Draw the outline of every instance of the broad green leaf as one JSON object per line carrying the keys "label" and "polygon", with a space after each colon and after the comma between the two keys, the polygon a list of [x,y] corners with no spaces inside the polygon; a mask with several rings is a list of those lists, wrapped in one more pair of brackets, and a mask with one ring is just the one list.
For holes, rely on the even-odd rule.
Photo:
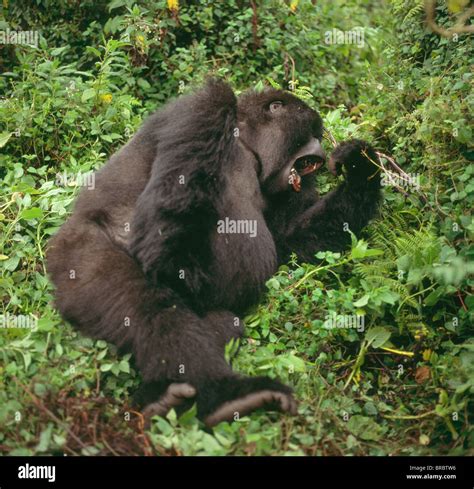
{"label": "broad green leaf", "polygon": [[82,102],[86,102],[88,100],[92,98],[96,95],[96,93],[95,89],[91,88],[87,88],[83,93],[81,99]]}
{"label": "broad green leaf", "polygon": [[387,428],[383,427],[371,418],[365,416],[359,415],[353,415],[349,420],[347,424],[348,429],[357,437],[362,440],[375,441],[379,440]]}
{"label": "broad green leaf", "polygon": [[27,220],[40,218],[43,216],[43,212],[40,208],[36,207],[32,207],[32,208],[25,209],[21,212],[20,217],[20,219],[23,219]]}
{"label": "broad green leaf", "polygon": [[370,345],[374,348],[378,348],[383,345],[387,342],[391,335],[390,331],[384,327],[378,326],[380,327],[374,327],[369,330],[366,334],[365,338],[369,345]]}
{"label": "broad green leaf", "polygon": [[366,294],[363,296],[358,300],[352,303],[356,307],[362,307],[366,305],[368,303],[370,296],[369,294]]}
{"label": "broad green leaf", "polygon": [[2,132],[4,133],[0,133],[0,148],[4,147],[7,143],[13,134],[13,132]]}

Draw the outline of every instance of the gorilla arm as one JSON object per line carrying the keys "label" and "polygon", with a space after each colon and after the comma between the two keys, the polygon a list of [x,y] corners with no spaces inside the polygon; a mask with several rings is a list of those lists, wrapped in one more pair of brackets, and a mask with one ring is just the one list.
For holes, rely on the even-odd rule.
{"label": "gorilla arm", "polygon": [[130,252],[140,263],[148,278],[155,284],[166,281],[179,287],[183,283],[182,274],[186,274],[186,282],[192,286],[192,290],[202,288],[207,276],[202,270],[208,266],[208,238],[211,227],[215,227],[217,222],[216,205],[225,189],[225,165],[231,165],[236,145],[234,130],[237,124],[236,118],[237,102],[234,94],[227,84],[211,79],[204,88],[191,95],[181,97],[151,118],[143,128],[157,142],[155,159],[153,163],[149,180],[137,203],[132,225]]}
{"label": "gorilla arm", "polygon": [[348,229],[356,234],[375,216],[381,199],[380,180],[379,168],[372,162],[377,162],[377,157],[375,152],[369,144],[360,140],[352,140],[341,143],[332,153],[329,163],[329,168],[333,174],[345,173],[345,181],[337,188],[320,199],[313,199],[312,203],[304,210],[292,215],[288,214],[284,217],[279,216],[279,222],[286,222],[286,226],[282,233],[281,229],[276,238],[280,262],[286,261],[292,252],[296,253],[302,261],[315,262],[315,253],[326,250],[335,251],[342,251],[350,245],[351,239]]}

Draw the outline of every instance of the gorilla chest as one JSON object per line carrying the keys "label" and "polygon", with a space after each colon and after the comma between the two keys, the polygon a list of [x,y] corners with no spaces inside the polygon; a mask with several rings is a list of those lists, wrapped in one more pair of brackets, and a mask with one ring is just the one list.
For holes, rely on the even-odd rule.
{"label": "gorilla chest", "polygon": [[211,277],[219,306],[231,308],[245,308],[258,301],[260,295],[264,290],[266,280],[277,270],[277,258],[274,240],[262,216],[257,214],[244,217],[230,213],[218,220],[216,232],[212,234],[211,245],[213,249],[214,262]]}

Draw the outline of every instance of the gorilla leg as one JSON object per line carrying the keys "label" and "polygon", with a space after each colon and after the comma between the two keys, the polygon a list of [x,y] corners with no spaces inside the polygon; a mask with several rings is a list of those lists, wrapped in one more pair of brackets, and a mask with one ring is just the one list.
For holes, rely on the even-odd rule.
{"label": "gorilla leg", "polygon": [[[141,405],[148,405],[144,413],[149,417],[155,414],[164,415],[168,407],[189,406],[188,399],[195,394],[198,417],[211,427],[220,422],[244,416],[254,410],[262,407],[295,413],[296,405],[291,395],[291,389],[277,381],[266,377],[245,377],[235,373],[225,359],[225,345],[230,339],[240,337],[243,332],[241,326],[236,327],[235,315],[225,312],[212,312],[200,318],[185,308],[173,308],[165,310],[150,318],[151,333],[145,331],[145,336],[136,339],[139,351],[135,354],[145,382],[141,392]],[[184,386],[175,383],[184,382]]]}
{"label": "gorilla leg", "polygon": [[151,287],[137,262],[121,248],[116,247],[99,226],[87,221],[71,218],[54,238],[48,251],[48,268],[56,288],[56,303],[63,316],[84,333],[113,343],[123,350],[132,352],[145,384],[140,398],[143,404],[157,401],[158,405],[148,411],[148,415],[161,414],[195,395],[199,417],[211,425],[231,417],[242,416],[262,406],[294,412],[295,406],[289,388],[269,378],[246,378],[234,373],[225,359],[225,345],[231,338],[242,336],[242,325],[231,312],[217,310],[200,317],[192,311],[172,289]]}

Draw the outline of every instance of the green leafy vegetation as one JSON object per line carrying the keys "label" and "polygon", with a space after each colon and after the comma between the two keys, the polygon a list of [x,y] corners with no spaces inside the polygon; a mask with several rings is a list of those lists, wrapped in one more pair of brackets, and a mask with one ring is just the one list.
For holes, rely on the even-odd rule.
{"label": "green leafy vegetation", "polygon": [[[108,2],[83,1],[80,8],[65,0],[38,0],[27,9],[14,2],[3,2],[0,31],[40,31],[38,46],[2,45],[0,92],[1,199],[0,204],[1,327],[0,332],[0,453],[14,455],[46,454],[323,455],[352,455],[474,454],[473,406],[474,376],[473,220],[474,185],[472,37],[464,34],[448,39],[425,28],[423,2],[312,1],[214,2],[113,0]],[[192,409],[178,419],[173,411],[166,419],[155,418],[150,430],[144,430],[141,417],[130,405],[130,395],[140,382],[129,356],[119,356],[110,345],[79,336],[56,312],[44,262],[46,243],[69,215],[83,177],[102,166],[110,155],[128,140],[148,112],[202,81],[209,73],[226,78],[237,91],[272,84],[292,89],[322,113],[327,128],[337,141],[354,136],[370,139],[414,178],[410,185],[386,186],[380,216],[359,236],[353,236],[351,250],[345,253],[319,252],[317,265],[300,264],[295,257],[267,282],[268,293],[246,319],[247,335],[240,345],[229,345],[229,357],[240,346],[234,366],[244,373],[274,375],[293,385],[300,404],[298,416],[292,418],[273,413],[255,413],[232,424],[222,423],[211,432],[204,430]],[[325,43],[326,31],[349,31],[356,28],[363,33],[364,45]],[[435,21],[446,29],[453,24],[456,11],[439,1]],[[338,184],[329,173],[322,171],[317,176],[321,194]]]}

